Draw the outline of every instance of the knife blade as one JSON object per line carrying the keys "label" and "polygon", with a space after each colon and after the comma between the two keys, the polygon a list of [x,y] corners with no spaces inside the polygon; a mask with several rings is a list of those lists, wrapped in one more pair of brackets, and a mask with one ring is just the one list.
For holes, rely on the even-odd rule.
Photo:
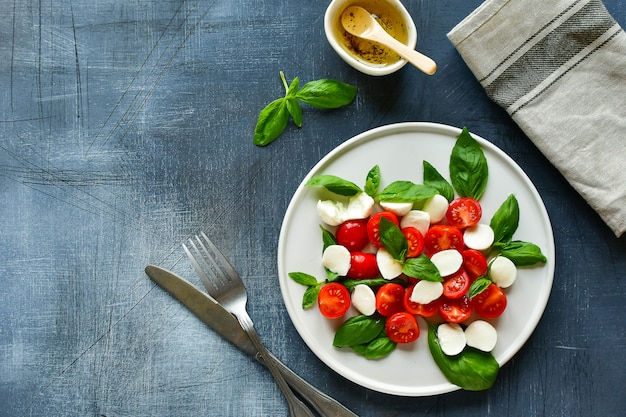
{"label": "knife blade", "polygon": [[257,353],[257,350],[235,317],[222,307],[218,302],[186,280],[170,271],[154,265],[148,265],[145,270],[147,275],[162,288],[179,301],[197,316],[202,321],[230,342],[246,353],[253,356]]}
{"label": "knife blade", "polygon": [[[225,309],[214,299],[183,278],[170,271],[154,265],[148,265],[145,269],[145,273],[158,285],[188,308],[202,321],[230,342],[246,353],[252,356],[261,363],[265,364],[263,359],[246,333],[241,327],[237,319]],[[281,373],[289,385],[314,407],[321,416],[346,417],[359,417],[337,401],[317,389],[304,380],[272,355],[277,362]]]}

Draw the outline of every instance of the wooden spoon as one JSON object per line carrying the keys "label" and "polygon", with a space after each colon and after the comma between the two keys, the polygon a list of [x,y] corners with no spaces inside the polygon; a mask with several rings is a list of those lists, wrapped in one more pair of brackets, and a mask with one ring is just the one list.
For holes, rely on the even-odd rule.
{"label": "wooden spoon", "polygon": [[431,75],[435,73],[437,69],[437,65],[432,59],[409,47],[388,34],[384,29],[367,10],[358,6],[350,6],[343,11],[341,21],[344,28],[348,33],[361,38],[376,42],[393,50],[406,60],[425,73]]}

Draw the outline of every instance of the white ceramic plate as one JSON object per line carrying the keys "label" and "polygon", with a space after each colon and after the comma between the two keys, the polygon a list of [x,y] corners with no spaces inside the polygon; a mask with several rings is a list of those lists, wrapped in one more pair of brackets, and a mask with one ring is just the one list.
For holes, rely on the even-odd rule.
{"label": "white ceramic plate", "polygon": [[[381,188],[395,180],[408,180],[421,184],[423,160],[429,162],[449,181],[448,158],[461,129],[433,123],[402,123],[378,128],[363,133],[343,143],[328,154],[310,171],[296,191],[286,212],[280,234],[278,252],[278,268],[280,285],[285,304],[291,319],[306,344],[324,363],[344,377],[366,388],[385,393],[403,396],[428,396],[453,391],[459,388],[448,382],[433,360],[427,345],[427,325],[420,317],[421,335],[416,342],[399,346],[390,356],[379,360],[368,360],[357,355],[349,349],[338,349],[331,346],[335,331],[344,320],[327,320],[315,307],[303,311],[301,304],[305,287],[288,278],[288,272],[305,272],[322,280],[326,277],[321,262],[322,244],[319,218],[316,213],[316,201],[331,196],[323,188],[303,186],[312,176],[320,174],[333,174],[353,182],[363,188],[367,173],[375,164],[380,166],[382,178]],[[554,270],[554,239],[546,209],[535,187],[519,166],[498,148],[484,139],[471,134],[481,145],[488,162],[490,176],[486,191],[481,200],[484,222],[488,222],[509,194],[515,194],[520,206],[520,225],[513,238],[532,242],[538,245],[548,260],[546,265],[520,269],[516,283],[506,290],[508,305],[504,314],[492,322],[498,330],[499,340],[493,353],[500,365],[504,365],[525,343],[535,328],[543,313],[551,290]]]}

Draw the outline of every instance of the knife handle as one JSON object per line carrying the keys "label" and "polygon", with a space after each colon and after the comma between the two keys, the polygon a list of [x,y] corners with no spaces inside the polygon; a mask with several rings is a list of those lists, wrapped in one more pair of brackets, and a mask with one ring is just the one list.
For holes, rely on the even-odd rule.
{"label": "knife handle", "polygon": [[[303,379],[276,358],[272,353],[268,351],[275,361],[278,366],[280,372],[288,384],[305,399],[308,403],[312,405],[321,416],[336,417],[359,417],[337,401],[317,389]],[[257,353],[254,359],[265,365],[263,357]]]}

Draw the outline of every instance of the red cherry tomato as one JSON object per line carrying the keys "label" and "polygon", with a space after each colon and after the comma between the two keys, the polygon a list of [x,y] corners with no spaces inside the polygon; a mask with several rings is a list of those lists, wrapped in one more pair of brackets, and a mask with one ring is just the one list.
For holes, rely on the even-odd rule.
{"label": "red cherry tomato", "polygon": [[409,343],[414,341],[420,336],[420,329],[415,317],[407,312],[398,312],[388,318],[386,322],[385,331],[390,340],[396,343]]}
{"label": "red cherry tomato", "polygon": [[382,316],[387,317],[404,310],[404,305],[403,301],[404,297],[405,289],[402,285],[395,283],[387,283],[379,288],[376,294],[376,309]]}
{"label": "red cherry tomato", "polygon": [[437,313],[439,307],[440,301],[436,300],[430,303],[426,304],[417,303],[410,300],[414,285],[412,285],[406,289],[404,299],[404,307],[406,311],[414,315],[418,315],[424,317],[430,317]]}
{"label": "red cherry tomato", "polygon": [[463,296],[462,298],[454,299],[444,298],[439,308],[439,312],[444,320],[450,323],[460,323],[468,319],[471,315],[473,308],[467,296]]}
{"label": "red cherry tomato", "polygon": [[353,252],[351,255],[350,267],[346,277],[354,279],[364,279],[375,278],[380,276],[376,258],[376,255],[368,253],[358,252]]}
{"label": "red cherry tomato", "polygon": [[505,310],[507,303],[507,299],[505,294],[497,285],[492,283],[482,292],[472,298],[471,303],[478,314],[487,319],[492,319],[500,316]]}
{"label": "red cherry tomato", "polygon": [[393,222],[397,226],[399,225],[399,221],[396,215],[390,212],[386,212],[382,211],[375,214],[370,217],[367,224],[367,232],[369,240],[371,243],[380,248],[382,245],[380,238],[380,220],[382,216]]}
{"label": "red cherry tomato", "polygon": [[338,318],[342,316],[349,310],[351,302],[350,299],[350,293],[344,285],[336,282],[332,282],[324,285],[320,290],[318,297],[318,304],[320,311],[324,317],[331,319]]}
{"label": "red cherry tomato", "polygon": [[350,252],[361,251],[369,241],[367,233],[367,225],[368,219],[357,219],[355,220],[349,220],[341,224],[338,228],[335,235],[338,244],[342,245],[347,248]]}
{"label": "red cherry tomato", "polygon": [[464,197],[453,200],[450,204],[446,213],[446,217],[449,224],[462,229],[476,225],[480,221],[482,214],[482,209],[479,202],[469,197]]}
{"label": "red cherry tomato", "polygon": [[471,281],[470,277],[462,267],[461,270],[449,277],[444,280],[443,287],[443,295],[451,299],[456,299],[461,297],[465,295],[470,287]]}
{"label": "red cherry tomato", "polygon": [[448,225],[433,225],[427,232],[425,236],[425,247],[428,252],[432,254],[443,250],[452,249],[457,249],[460,253],[464,247],[463,235],[459,228]]}
{"label": "red cherry tomato", "polygon": [[407,240],[408,244],[408,250],[406,256],[412,258],[419,256],[422,252],[424,248],[424,238],[421,232],[417,229],[413,227],[406,227],[401,230]]}
{"label": "red cherry tomato", "polygon": [[472,249],[467,249],[462,252],[463,262],[463,267],[467,272],[471,279],[475,279],[479,277],[483,276],[487,273],[488,269],[488,264],[487,260],[485,256],[482,252]]}

